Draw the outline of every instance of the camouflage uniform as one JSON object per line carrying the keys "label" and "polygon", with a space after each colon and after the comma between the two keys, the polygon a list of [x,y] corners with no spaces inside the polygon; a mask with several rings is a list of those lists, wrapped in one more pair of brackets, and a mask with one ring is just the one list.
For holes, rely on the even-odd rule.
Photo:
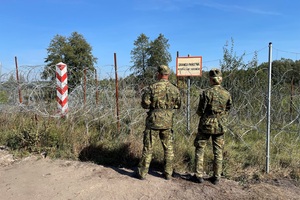
{"label": "camouflage uniform", "polygon": [[[164,174],[167,179],[172,175],[173,169],[173,160],[174,156],[173,143],[173,129],[172,131],[173,121],[174,109],[180,109],[181,103],[180,94],[178,88],[165,79],[160,79],[159,81],[151,85],[145,89],[143,93],[142,98],[141,104],[144,109],[150,109],[147,113],[146,123],[146,127],[144,131],[144,137],[143,142],[144,146],[141,160],[138,166],[138,173],[141,179],[147,175],[152,157],[153,148],[154,144],[160,140],[162,144],[164,152]],[[169,74],[170,70],[167,66],[163,65],[158,68],[158,72],[161,74]]]}
{"label": "camouflage uniform", "polygon": [[206,144],[210,137],[212,138],[213,150],[214,157],[213,170],[214,173],[212,178],[216,180],[220,178],[222,171],[223,152],[224,140],[224,133],[226,132],[227,118],[228,112],[231,108],[232,100],[230,93],[226,90],[220,85],[222,80],[221,76],[221,72],[217,69],[212,69],[209,73],[210,78],[212,82],[212,87],[203,91],[200,97],[197,113],[200,117],[198,129],[198,133],[195,139],[194,144],[196,148],[195,152],[196,164],[196,172],[195,174],[198,179],[203,177],[203,162],[204,152]]}

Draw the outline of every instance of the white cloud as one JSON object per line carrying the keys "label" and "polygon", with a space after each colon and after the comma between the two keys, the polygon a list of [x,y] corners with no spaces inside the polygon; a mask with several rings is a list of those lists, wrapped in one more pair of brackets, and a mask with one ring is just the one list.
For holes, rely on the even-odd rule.
{"label": "white cloud", "polygon": [[271,11],[265,10],[259,8],[247,6],[233,5],[216,3],[211,1],[205,1],[207,2],[198,3],[196,4],[212,8],[229,12],[234,12],[238,11],[251,13],[255,14],[268,15],[281,15],[280,13]]}

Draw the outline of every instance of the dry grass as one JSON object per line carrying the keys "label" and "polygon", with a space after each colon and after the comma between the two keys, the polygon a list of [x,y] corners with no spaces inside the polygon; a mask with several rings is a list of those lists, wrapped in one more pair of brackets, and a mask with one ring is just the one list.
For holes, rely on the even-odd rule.
{"label": "dry grass", "polygon": [[[124,117],[121,122],[121,129],[117,131],[117,127],[112,117],[103,118],[96,120],[89,119],[85,116],[79,116],[62,119],[38,117],[34,113],[22,112],[18,113],[3,113],[0,117],[1,125],[0,145],[6,145],[18,156],[26,155],[29,153],[36,153],[47,152],[47,155],[54,158],[62,158],[86,161],[91,161],[99,164],[130,167],[135,167],[141,155],[144,124],[144,118],[137,123],[134,121],[136,116]],[[224,176],[230,179],[234,179],[243,182],[263,179],[265,175],[265,138],[264,133],[253,131],[248,133],[242,137],[238,136],[238,132],[233,130],[237,135],[227,134],[224,152]],[[300,153],[299,134],[281,133],[272,133],[271,142],[271,147],[270,170],[273,176],[283,176],[298,180],[300,176]],[[178,172],[193,172],[194,166],[194,149],[193,142],[196,133],[186,134],[185,129],[180,123],[174,125],[175,149],[175,170]],[[161,145],[157,144],[154,150],[152,167],[161,168],[163,163],[163,153]],[[205,163],[205,168],[208,174],[212,168],[212,159],[213,159],[211,142],[206,148]],[[197,119],[193,119],[192,129],[195,130]],[[136,114],[141,117],[141,112]]]}

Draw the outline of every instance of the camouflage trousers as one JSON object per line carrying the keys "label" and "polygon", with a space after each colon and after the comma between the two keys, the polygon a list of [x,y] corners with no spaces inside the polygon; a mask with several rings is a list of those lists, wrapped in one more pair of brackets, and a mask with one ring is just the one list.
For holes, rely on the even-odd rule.
{"label": "camouflage trousers", "polygon": [[153,148],[155,144],[159,142],[160,139],[164,152],[164,174],[167,176],[171,176],[173,172],[174,147],[173,146],[174,141],[173,136],[173,132],[171,129],[157,130],[147,129],[144,131],[144,135],[143,144],[144,144],[143,149],[142,156],[138,166],[138,173],[139,173],[141,177],[145,177],[148,173],[150,164],[152,159]]}
{"label": "camouflage trousers", "polygon": [[224,134],[208,134],[198,133],[197,137],[195,138],[194,145],[196,147],[195,152],[195,175],[198,177],[203,177],[204,173],[204,169],[203,165],[204,161],[204,154],[206,145],[211,136],[212,139],[213,149],[214,160],[213,165],[213,176],[217,178],[220,178],[222,173],[223,151],[224,143]]}

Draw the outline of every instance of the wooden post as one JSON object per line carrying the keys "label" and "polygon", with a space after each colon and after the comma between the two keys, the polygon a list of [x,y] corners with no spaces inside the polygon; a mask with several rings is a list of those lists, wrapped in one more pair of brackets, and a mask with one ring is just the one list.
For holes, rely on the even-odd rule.
{"label": "wooden post", "polygon": [[22,102],[22,97],[20,83],[18,69],[18,65],[17,58],[15,55],[15,59],[16,71],[16,76],[18,88],[19,100],[20,105]]}

